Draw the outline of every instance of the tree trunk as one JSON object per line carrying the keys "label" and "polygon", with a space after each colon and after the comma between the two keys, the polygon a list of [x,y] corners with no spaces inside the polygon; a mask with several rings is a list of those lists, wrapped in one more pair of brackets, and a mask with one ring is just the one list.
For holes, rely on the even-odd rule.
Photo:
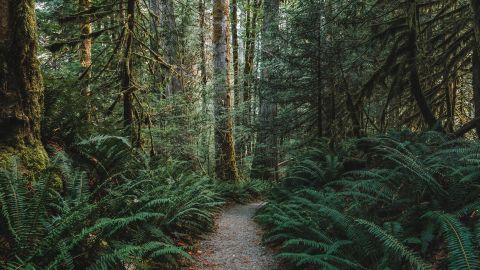
{"label": "tree trunk", "polygon": [[232,17],[231,23],[232,35],[232,40],[233,60],[233,64],[234,78],[233,83],[234,95],[235,107],[238,108],[241,103],[241,100],[239,84],[239,51],[238,34],[237,27],[238,23],[237,4],[237,0],[232,0],[231,7],[232,7],[231,11]]}
{"label": "tree trunk", "polygon": [[213,23],[214,85],[215,132],[216,152],[216,173],[218,178],[228,180],[238,181],[238,175],[233,134],[232,105],[232,88],[230,84],[230,74],[229,70],[230,58],[229,31],[229,0],[213,0]]}
{"label": "tree trunk", "polygon": [[456,101],[456,99],[458,88],[458,81],[455,77],[449,88],[449,96],[448,94],[449,102],[449,109],[450,109],[449,113],[449,117],[448,121],[450,130],[448,131],[451,132],[454,130],[455,122]]}
{"label": "tree trunk", "polygon": [[425,122],[429,128],[433,128],[437,124],[437,120],[433,114],[423,94],[418,71],[417,62],[417,9],[416,0],[410,0],[408,7],[409,28],[410,28],[408,40],[409,46],[409,53],[410,85],[410,91],[415,100],[423,118]]}
{"label": "tree trunk", "polygon": [[[329,81],[324,83],[328,86],[330,94],[329,99],[325,103],[326,112],[326,117],[329,121],[324,133],[332,138],[336,137],[336,129],[335,131],[336,123],[336,89],[333,82]],[[333,0],[326,0],[324,6],[325,4],[326,38],[325,36],[326,44],[325,48],[335,48],[334,40],[335,36],[334,30],[335,26],[335,10],[334,12],[335,5]],[[327,59],[326,67],[335,65],[332,63],[330,58]]]}
{"label": "tree trunk", "polygon": [[[152,54],[161,55],[160,48],[160,42],[159,23],[159,19],[161,15],[159,0],[149,0],[149,6],[151,14],[152,14],[150,24],[150,29],[151,33],[150,38],[150,47]],[[151,89],[153,93],[162,94],[161,85],[163,79],[161,71],[161,65],[155,60],[152,64],[152,89]],[[157,58],[154,55],[153,59]]]}
{"label": "tree trunk", "polygon": [[201,67],[200,65],[201,71],[202,93],[203,99],[203,103],[204,111],[206,111],[207,106],[206,95],[205,90],[206,92],[207,78],[207,66],[205,46],[206,41],[205,34],[206,29],[205,24],[206,24],[205,19],[205,0],[199,0],[199,4],[200,36],[199,34],[200,42],[200,47]]}
{"label": "tree trunk", "polygon": [[[92,106],[90,98],[91,94],[91,89],[90,82],[92,75],[91,71],[92,59],[92,39],[90,36],[92,32],[92,26],[90,17],[86,17],[82,18],[80,26],[80,30],[82,38],[82,41],[80,45],[80,62],[81,70],[83,77],[84,81],[82,85],[81,95],[84,99],[85,105],[83,115],[83,117],[87,123],[91,123]],[[79,11],[82,12],[86,11],[91,8],[91,0],[79,0]]]}
{"label": "tree trunk", "polygon": [[[475,113],[475,118],[480,118],[480,2],[474,0],[470,0],[470,4],[473,11],[474,17],[474,26],[475,41],[473,50],[472,67],[472,74],[473,82],[472,80],[473,90],[474,107]],[[476,132],[478,137],[480,138],[480,123],[477,123],[476,127]]]}
{"label": "tree trunk", "polygon": [[349,113],[352,124],[352,135],[355,137],[360,137],[361,135],[361,127],[359,118],[359,114],[354,105],[353,100],[350,94],[347,91],[346,96],[346,106],[348,113]]}
{"label": "tree trunk", "polygon": [[[480,48],[477,47],[473,48],[473,52],[474,50],[472,61],[472,82],[473,90],[474,110],[475,118],[479,118],[480,116],[480,60],[479,49]],[[476,127],[475,127],[477,135],[480,139],[480,123],[477,123]]]}
{"label": "tree trunk", "polygon": [[133,41],[133,34],[135,23],[135,14],[136,0],[128,0],[126,15],[127,23],[125,33],[125,44],[122,62],[121,73],[121,85],[123,97],[123,120],[124,126],[131,141],[133,146],[140,146],[140,134],[136,130],[134,126],[135,125],[134,120],[133,94],[135,90],[135,87],[133,79],[133,59],[132,55]]}
{"label": "tree trunk", "polygon": [[[244,68],[243,73],[242,105],[243,113],[242,122],[245,127],[250,128],[253,116],[252,111],[252,100],[251,96],[253,91],[252,87],[254,79],[253,78],[253,74],[255,54],[255,50],[257,31],[257,27],[258,11],[260,7],[260,0],[248,0],[246,6],[245,40]],[[252,140],[251,136],[246,135],[240,143],[239,149],[241,157],[250,155],[251,149],[250,145]]]}
{"label": "tree trunk", "polygon": [[[249,92],[247,92],[247,88],[249,85],[249,73],[251,70],[250,64],[248,60],[250,59],[250,51],[251,29],[251,20],[252,14],[251,1],[253,0],[246,0],[245,11],[246,11],[245,26],[245,41],[244,46],[245,50],[244,55],[244,60],[243,89],[242,94],[243,96],[242,101],[248,104],[245,102],[249,102]],[[248,113],[247,111],[245,114]]]}
{"label": "tree trunk", "polygon": [[246,108],[245,118],[245,122],[248,126],[250,124],[251,116],[251,95],[252,89],[254,61],[255,57],[255,48],[257,32],[257,24],[258,12],[260,5],[260,0],[250,0],[254,2],[252,4],[249,0],[247,4],[246,31],[245,53],[244,76],[243,103],[244,101]]}
{"label": "tree trunk", "polygon": [[255,179],[276,180],[278,177],[278,147],[275,120],[277,112],[277,105],[275,101],[276,97],[270,84],[272,75],[272,59],[278,50],[278,45],[275,39],[278,30],[279,0],[265,0],[264,5],[264,23],[262,33],[262,57],[264,65],[262,71],[263,79],[264,83],[260,86],[259,95],[260,108],[259,117],[259,122],[257,140],[252,167],[251,177]]}
{"label": "tree trunk", "polygon": [[[207,71],[206,48],[206,39],[205,35],[206,31],[205,8],[205,0],[199,0],[199,4],[198,9],[199,14],[200,36],[199,34],[201,64],[200,68],[201,72],[202,98],[202,109],[205,119],[209,119],[210,115],[208,107],[209,105],[207,93],[207,84],[208,80]],[[211,167],[210,160],[211,154],[210,147],[211,129],[209,128],[206,135],[204,136],[203,143],[206,150],[205,156],[207,165],[207,172],[209,176],[211,172]]]}
{"label": "tree trunk", "polygon": [[174,5],[172,0],[157,0],[160,1],[160,25],[163,43],[163,48],[166,56],[166,60],[168,64],[172,65],[172,68],[169,70],[165,70],[166,74],[165,79],[165,95],[168,97],[176,94],[181,92],[182,88],[181,82],[179,78],[179,71],[177,67],[179,65],[178,56],[178,39],[177,28],[175,18]]}
{"label": "tree trunk", "polygon": [[454,111],[452,107],[452,97],[451,95],[454,83],[450,82],[449,81],[447,72],[445,72],[445,78],[446,82],[444,94],[445,96],[446,113],[447,115],[446,129],[449,133],[453,132],[454,122]]}
{"label": "tree trunk", "polygon": [[322,24],[321,13],[324,9],[321,9],[318,15],[317,35],[317,46],[315,63],[313,69],[315,70],[316,80],[316,93],[317,97],[316,106],[317,111],[316,114],[317,137],[320,138],[323,136],[323,81],[322,75],[323,77],[322,62],[322,52],[323,46],[322,37],[323,39],[321,28],[322,30]]}
{"label": "tree trunk", "polygon": [[37,171],[46,168],[48,157],[41,142],[40,133],[40,122],[43,105],[43,84],[39,62],[37,58],[37,35],[35,11],[35,0],[0,0],[0,134],[0,167],[5,167],[9,165],[13,155],[19,157],[23,165],[27,170]]}

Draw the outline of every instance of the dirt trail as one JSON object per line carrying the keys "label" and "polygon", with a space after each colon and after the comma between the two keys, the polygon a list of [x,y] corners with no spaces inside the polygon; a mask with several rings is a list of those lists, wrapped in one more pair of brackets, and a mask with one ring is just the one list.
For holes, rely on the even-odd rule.
{"label": "dirt trail", "polygon": [[219,218],[217,230],[204,241],[200,245],[198,261],[194,266],[188,269],[201,270],[274,270],[278,269],[271,251],[267,248],[261,245],[261,230],[257,224],[253,221],[253,216],[255,212],[261,205],[261,203],[252,203],[247,205],[236,205],[226,209]]}

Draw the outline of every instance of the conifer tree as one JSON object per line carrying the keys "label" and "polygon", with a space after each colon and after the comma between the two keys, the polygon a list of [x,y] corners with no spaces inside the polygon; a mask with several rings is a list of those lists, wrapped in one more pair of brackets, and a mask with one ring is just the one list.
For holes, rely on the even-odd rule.
{"label": "conifer tree", "polygon": [[229,6],[229,0],[213,0],[213,27],[214,83],[214,100],[215,132],[216,162],[216,174],[218,178],[228,180],[236,181],[238,178],[233,132],[233,121],[232,117],[233,97],[229,67],[230,67],[230,55]]}

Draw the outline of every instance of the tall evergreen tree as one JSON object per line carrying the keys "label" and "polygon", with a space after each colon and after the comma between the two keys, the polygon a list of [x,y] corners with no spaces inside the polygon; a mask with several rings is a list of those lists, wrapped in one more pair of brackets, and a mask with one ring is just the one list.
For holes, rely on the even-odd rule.
{"label": "tall evergreen tree", "polygon": [[275,123],[277,114],[277,94],[271,84],[275,62],[274,59],[278,52],[278,43],[277,39],[279,23],[279,14],[280,0],[264,0],[264,19],[262,33],[262,47],[261,58],[264,65],[261,72],[263,81],[260,87],[259,96],[259,120],[257,140],[253,159],[251,177],[254,178],[269,180],[276,180],[278,177],[278,135]]}
{"label": "tall evergreen tree", "polygon": [[213,0],[213,33],[214,77],[214,105],[215,127],[216,166],[217,178],[236,181],[238,178],[233,132],[233,118],[232,120],[233,94],[230,77],[230,59],[229,10],[229,0]]}

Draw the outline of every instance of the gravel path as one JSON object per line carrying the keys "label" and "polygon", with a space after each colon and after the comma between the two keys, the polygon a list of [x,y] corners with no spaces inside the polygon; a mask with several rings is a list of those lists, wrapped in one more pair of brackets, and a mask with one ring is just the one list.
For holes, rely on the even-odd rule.
{"label": "gravel path", "polygon": [[226,209],[219,219],[217,230],[209,238],[201,243],[198,253],[197,264],[189,269],[200,270],[277,270],[278,268],[274,261],[272,252],[268,248],[261,246],[261,231],[259,227],[253,220],[253,216],[255,212],[262,203],[253,203],[246,205],[236,205]]}

